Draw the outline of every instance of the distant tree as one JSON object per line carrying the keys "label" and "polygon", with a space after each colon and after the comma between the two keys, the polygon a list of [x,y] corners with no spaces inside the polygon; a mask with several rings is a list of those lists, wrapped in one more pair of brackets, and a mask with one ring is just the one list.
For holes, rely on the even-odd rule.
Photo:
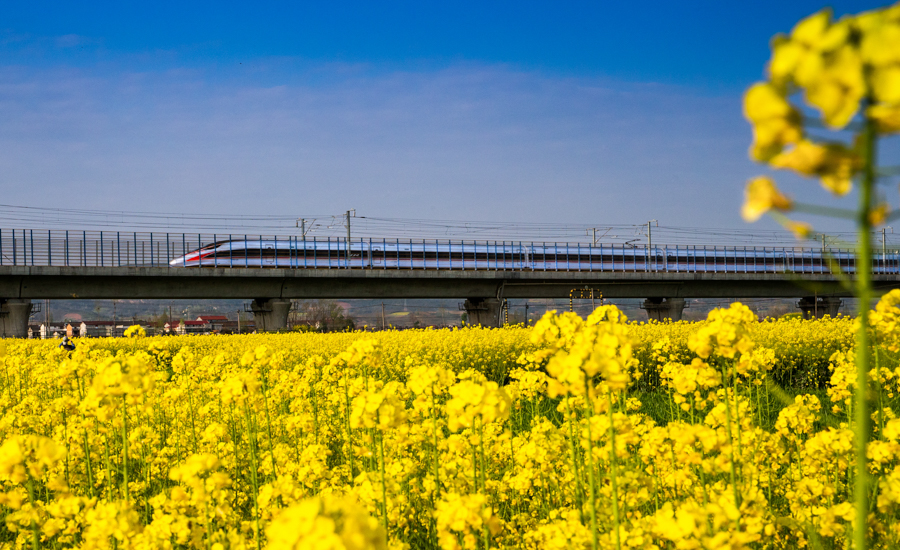
{"label": "distant tree", "polygon": [[409,314],[409,315],[404,318],[409,327],[416,328],[421,328],[423,325],[422,321],[418,313],[414,311]]}
{"label": "distant tree", "polygon": [[318,326],[320,330],[326,331],[331,330],[343,330],[347,328],[351,328],[355,326],[354,320],[348,315],[340,304],[333,300],[313,300],[301,302],[299,306],[300,317],[312,326]]}
{"label": "distant tree", "polygon": [[788,314],[796,312],[796,308],[785,304],[778,304],[769,307],[768,309],[760,313],[764,314],[763,316],[778,318]]}
{"label": "distant tree", "polygon": [[168,321],[168,317],[166,313],[161,313],[157,315],[150,317],[150,325],[158,329],[163,329],[165,325]]}

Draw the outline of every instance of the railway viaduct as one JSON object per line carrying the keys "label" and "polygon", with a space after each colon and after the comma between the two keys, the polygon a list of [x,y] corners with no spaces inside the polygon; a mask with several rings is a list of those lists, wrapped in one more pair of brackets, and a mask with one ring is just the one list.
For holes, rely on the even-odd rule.
{"label": "railway viaduct", "polygon": [[[592,290],[606,298],[644,298],[644,308],[652,319],[680,319],[686,298],[801,298],[800,307],[807,316],[810,312],[836,314],[843,298],[851,294],[830,274],[670,272],[601,272],[504,270],[404,270],[239,268],[92,267],[26,266],[0,266],[0,337],[24,337],[33,299],[253,299],[252,307],[258,328],[269,332],[286,326],[291,299],[416,298],[463,298],[470,322],[490,326],[499,325],[501,303],[504,298],[565,298],[584,295]],[[900,286],[900,274],[874,275],[874,284],[881,293]]]}

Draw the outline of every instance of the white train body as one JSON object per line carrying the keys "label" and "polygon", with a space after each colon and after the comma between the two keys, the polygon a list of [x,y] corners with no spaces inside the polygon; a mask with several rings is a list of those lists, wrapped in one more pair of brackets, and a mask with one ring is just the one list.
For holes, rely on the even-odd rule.
{"label": "white train body", "polygon": [[409,241],[379,239],[347,241],[343,239],[326,240],[314,239],[292,239],[233,239],[209,244],[172,260],[170,267],[294,268],[363,269],[591,271],[648,271],[770,273],[796,272],[805,273],[829,273],[835,264],[852,273],[853,255],[850,251],[829,250],[827,261],[816,249],[780,248],[676,246],[672,247],[636,248],[626,245],[591,245],[572,243],[520,243],[516,242],[476,243]]}

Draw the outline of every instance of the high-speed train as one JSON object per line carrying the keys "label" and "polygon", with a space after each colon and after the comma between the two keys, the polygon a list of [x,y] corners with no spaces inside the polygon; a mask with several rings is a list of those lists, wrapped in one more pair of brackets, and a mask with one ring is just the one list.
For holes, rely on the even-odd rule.
{"label": "high-speed train", "polygon": [[[820,249],[785,247],[707,247],[690,245],[654,247],[650,249],[618,244],[591,245],[574,243],[469,242],[407,241],[380,239],[347,240],[343,239],[238,239],[213,242],[170,261],[171,267],[211,267],[388,269],[509,270],[557,271],[644,271],[766,273],[828,273],[837,268],[852,274],[855,262],[853,251],[830,249],[824,255]],[[900,257],[891,253],[888,257],[876,256],[873,269],[876,273],[884,269],[897,270]]]}

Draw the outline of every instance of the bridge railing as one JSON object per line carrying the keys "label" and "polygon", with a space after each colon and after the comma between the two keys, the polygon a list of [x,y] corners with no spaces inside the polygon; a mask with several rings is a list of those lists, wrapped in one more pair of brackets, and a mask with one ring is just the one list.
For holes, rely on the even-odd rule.
{"label": "bridge railing", "polygon": [[[500,270],[513,271],[775,273],[826,274],[838,269],[846,273],[855,273],[856,262],[853,250],[840,248],[667,245],[648,247],[639,245],[504,241],[473,241],[424,239],[324,238],[269,235],[197,234],[146,232],[0,229],[0,266],[121,267],[159,267],[177,269],[205,267],[430,270]],[[877,274],[900,274],[900,250],[886,250],[872,255],[873,272]],[[218,242],[199,264],[171,265],[171,261]]]}

